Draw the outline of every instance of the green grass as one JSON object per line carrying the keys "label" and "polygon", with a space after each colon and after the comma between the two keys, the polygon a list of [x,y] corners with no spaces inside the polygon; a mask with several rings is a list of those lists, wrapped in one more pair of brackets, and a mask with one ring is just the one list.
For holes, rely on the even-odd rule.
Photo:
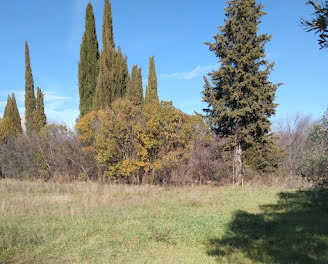
{"label": "green grass", "polygon": [[60,184],[3,180],[0,183],[0,263],[328,263],[328,195],[315,191],[285,191],[273,188],[252,188],[178,187],[133,186],[103,185],[92,183]]}

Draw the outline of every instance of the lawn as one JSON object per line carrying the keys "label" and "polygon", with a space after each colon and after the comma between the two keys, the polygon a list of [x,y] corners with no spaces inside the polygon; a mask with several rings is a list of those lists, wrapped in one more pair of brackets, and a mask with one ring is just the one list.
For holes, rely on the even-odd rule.
{"label": "lawn", "polygon": [[5,180],[0,180],[0,263],[305,263],[328,263],[328,197],[326,193],[312,190],[302,191],[295,191],[272,188],[255,188],[181,187],[136,186],[106,185],[91,183],[62,184]]}

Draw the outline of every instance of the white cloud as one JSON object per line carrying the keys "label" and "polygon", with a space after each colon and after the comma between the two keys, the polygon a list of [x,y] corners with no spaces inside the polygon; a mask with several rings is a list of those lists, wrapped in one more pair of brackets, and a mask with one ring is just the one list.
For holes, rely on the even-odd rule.
{"label": "white cloud", "polygon": [[59,101],[65,101],[72,100],[72,97],[66,96],[61,96],[56,94],[56,92],[52,91],[44,91],[44,100],[48,102]]}
{"label": "white cloud", "polygon": [[56,122],[54,123],[64,124],[73,129],[77,118],[79,115],[79,110],[74,108],[64,109],[52,109],[52,107],[46,106],[46,108],[45,109],[48,121],[51,123]]}
{"label": "white cloud", "polygon": [[159,77],[162,78],[166,79],[183,80],[190,80],[206,74],[206,73],[218,68],[218,65],[216,64],[209,64],[211,65],[201,66],[199,65],[192,70],[188,72],[177,72],[169,74],[160,74]]}
{"label": "white cloud", "polygon": [[[47,90],[42,92],[44,93],[44,100],[47,102],[55,102],[53,101],[61,102],[71,100],[74,98],[68,96],[64,96],[58,95],[55,91],[51,91]],[[25,91],[20,90],[18,91],[14,91],[15,97],[18,104],[24,104],[25,98]],[[0,106],[2,102],[0,102]],[[36,97],[36,94],[35,95]]]}

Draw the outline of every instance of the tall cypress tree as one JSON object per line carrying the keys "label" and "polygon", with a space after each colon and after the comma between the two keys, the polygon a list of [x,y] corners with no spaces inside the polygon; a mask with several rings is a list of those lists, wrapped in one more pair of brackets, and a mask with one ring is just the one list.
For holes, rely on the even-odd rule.
{"label": "tall cypress tree", "polygon": [[35,127],[35,131],[39,132],[46,124],[47,123],[44,108],[44,96],[40,88],[38,87],[37,86],[37,91],[36,108],[34,118]]}
{"label": "tall cypress tree", "polygon": [[104,13],[103,17],[102,40],[102,49],[100,59],[100,66],[95,95],[94,100],[94,109],[100,109],[105,107],[111,104],[115,92],[114,81],[115,76],[114,71],[114,67],[116,59],[116,54],[113,33],[111,4],[109,0],[105,0]]}
{"label": "tall cypress tree", "polygon": [[271,83],[268,79],[269,75],[273,69],[274,63],[269,64],[266,58],[264,45],[272,38],[266,34],[258,35],[258,26],[261,21],[261,17],[265,14],[262,10],[264,5],[257,4],[255,0],[233,0],[228,2],[228,6],[226,9],[226,16],[225,25],[218,27],[220,33],[214,36],[215,43],[208,43],[210,50],[214,52],[219,59],[220,65],[220,69],[209,74],[212,84],[205,77],[205,82],[204,101],[208,103],[208,107],[203,110],[207,113],[207,118],[215,131],[222,136],[231,136],[235,153],[236,183],[241,185],[243,177],[242,156],[243,151],[244,151],[257,144],[263,145],[268,142],[271,123],[269,119],[275,112],[276,105],[274,102],[275,94],[278,85]]}
{"label": "tall cypress tree", "polygon": [[9,95],[8,94],[7,101],[4,112],[4,118],[5,118],[9,116],[10,116],[11,107],[12,101]]}
{"label": "tall cypress tree", "polygon": [[4,119],[6,119],[8,123],[7,124],[9,125],[10,133],[13,136],[21,135],[23,132],[21,125],[21,120],[18,109],[14,93],[13,93],[11,98],[8,94],[7,104],[5,108],[4,117]]}
{"label": "tall cypress tree", "polygon": [[36,100],[34,92],[34,84],[31,67],[30,62],[29,47],[27,41],[25,43],[25,122],[27,134],[29,134],[34,131],[34,113],[36,106]]}
{"label": "tall cypress tree", "polygon": [[146,104],[154,102],[159,102],[158,94],[157,89],[157,77],[155,67],[155,61],[154,56],[149,58],[149,67],[148,84],[146,88],[145,102]]}
{"label": "tall cypress tree", "polygon": [[142,77],[141,68],[138,68],[138,65],[134,65],[132,68],[131,78],[128,91],[127,94],[128,99],[132,101],[135,105],[139,105],[143,104],[143,96]]}
{"label": "tall cypress tree", "polygon": [[115,62],[113,66],[114,72],[114,83],[113,88],[114,88],[113,92],[112,101],[115,101],[116,99],[124,97],[126,95],[129,79],[129,75],[127,61],[127,57],[123,55],[121,50],[119,46],[115,59]]}
{"label": "tall cypress tree", "polygon": [[97,84],[97,77],[99,73],[99,52],[98,43],[95,26],[95,20],[93,8],[91,3],[88,3],[86,11],[85,24],[85,31],[82,40],[80,51],[80,57],[78,77],[79,81],[80,108],[80,117],[84,116],[87,113],[92,110],[93,106],[93,100]]}

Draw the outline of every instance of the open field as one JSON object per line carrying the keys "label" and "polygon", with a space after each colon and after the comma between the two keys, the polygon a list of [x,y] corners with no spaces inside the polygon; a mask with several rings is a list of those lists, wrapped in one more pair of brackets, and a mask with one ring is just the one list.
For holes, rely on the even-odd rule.
{"label": "open field", "polygon": [[0,183],[0,263],[328,263],[328,199],[325,193],[314,191],[289,191],[272,188],[242,189],[206,187],[171,187],[102,185],[94,183],[57,184],[53,183],[24,182],[3,179]]}

